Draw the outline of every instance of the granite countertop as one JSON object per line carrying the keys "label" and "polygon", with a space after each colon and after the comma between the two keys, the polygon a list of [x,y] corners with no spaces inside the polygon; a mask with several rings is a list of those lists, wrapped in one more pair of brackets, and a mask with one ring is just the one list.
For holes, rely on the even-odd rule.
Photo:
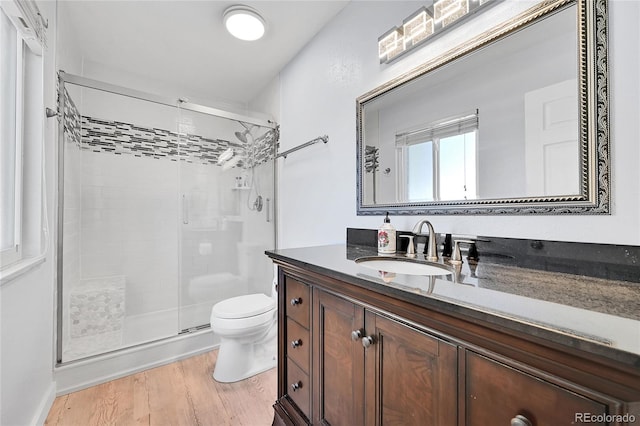
{"label": "granite countertop", "polygon": [[378,271],[354,262],[357,257],[378,256],[375,248],[363,246],[332,245],[324,246],[273,250],[266,253],[272,258],[295,264],[325,275],[388,294],[428,307],[449,310],[543,338],[640,367],[640,284],[636,283],[537,270],[485,262],[472,263],[466,260],[462,266],[457,268],[439,261],[451,269],[452,274],[435,277],[417,276],[398,274],[382,278]]}

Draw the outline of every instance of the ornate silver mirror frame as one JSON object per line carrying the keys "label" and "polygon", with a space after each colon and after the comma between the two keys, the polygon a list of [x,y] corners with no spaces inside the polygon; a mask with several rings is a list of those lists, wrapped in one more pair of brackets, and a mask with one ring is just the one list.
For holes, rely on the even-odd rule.
{"label": "ornate silver mirror frame", "polygon": [[[378,215],[388,211],[396,215],[512,214],[609,214],[610,208],[609,108],[608,91],[608,39],[607,35],[608,9],[607,0],[547,0],[539,3],[527,11],[456,48],[392,80],[357,98],[357,215]],[[364,148],[364,107],[370,102],[427,74],[520,30],[538,20],[574,4],[577,6],[578,75],[578,94],[580,170],[579,194],[568,196],[554,196],[422,202],[410,203],[365,204],[363,194],[365,167]]]}

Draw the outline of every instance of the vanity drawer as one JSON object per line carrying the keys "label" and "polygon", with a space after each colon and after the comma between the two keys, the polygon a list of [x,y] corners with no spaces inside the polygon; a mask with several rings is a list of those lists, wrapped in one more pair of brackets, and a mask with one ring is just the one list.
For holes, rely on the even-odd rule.
{"label": "vanity drawer", "polygon": [[305,328],[309,329],[311,305],[310,290],[308,286],[287,276],[286,281],[286,312],[287,316],[293,319]]}
{"label": "vanity drawer", "polygon": [[467,350],[466,355],[466,425],[509,424],[528,424],[520,417],[520,423],[509,423],[518,416],[524,416],[533,426],[552,425],[570,425],[576,423],[576,416],[586,412],[592,415],[607,414],[607,406],[574,392],[480,355]]}
{"label": "vanity drawer", "polygon": [[310,418],[310,383],[309,376],[302,370],[289,357],[287,360],[287,394],[308,419]]}
{"label": "vanity drawer", "polygon": [[309,372],[310,346],[309,331],[290,318],[287,318],[287,355],[300,367],[307,373]]}

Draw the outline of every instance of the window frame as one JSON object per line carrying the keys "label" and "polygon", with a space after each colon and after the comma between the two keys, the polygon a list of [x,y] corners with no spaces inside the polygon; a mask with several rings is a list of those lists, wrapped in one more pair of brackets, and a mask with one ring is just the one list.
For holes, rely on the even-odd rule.
{"label": "window frame", "polygon": [[[479,112],[476,108],[474,112],[448,118],[432,123],[417,130],[404,131],[396,133],[396,168],[398,172],[398,177],[396,181],[396,202],[408,202],[441,201],[441,154],[440,146],[442,141],[452,137],[473,134],[474,140],[476,174],[473,178],[476,184],[476,196],[477,194],[477,164],[478,160],[477,151],[479,124]],[[432,160],[432,190],[433,200],[409,200],[408,176],[409,162],[408,149],[413,146],[431,142]],[[468,177],[465,175],[465,192]]]}
{"label": "window frame", "polygon": [[[25,54],[26,45],[23,35],[5,11],[0,8],[0,13],[4,14],[6,18],[5,22],[12,26],[14,31],[16,44],[15,57],[8,60],[15,60],[15,98],[13,104],[15,108],[15,117],[12,123],[15,131],[14,141],[8,141],[14,143],[14,154],[13,197],[13,246],[0,251],[0,269],[4,268],[18,262],[23,259],[22,228],[23,204],[23,162],[24,140],[24,105],[25,63],[26,59]],[[0,120],[0,126],[2,126],[2,120]]]}

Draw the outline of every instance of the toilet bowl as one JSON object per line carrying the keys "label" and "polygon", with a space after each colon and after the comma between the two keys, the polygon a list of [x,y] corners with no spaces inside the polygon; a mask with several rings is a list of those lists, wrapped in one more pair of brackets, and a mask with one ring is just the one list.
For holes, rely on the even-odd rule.
{"label": "toilet bowl", "polygon": [[212,309],[210,322],[213,333],[218,335],[221,341],[217,359],[213,374],[214,379],[219,382],[236,382],[272,368],[276,366],[277,344],[277,317],[276,300],[261,293],[257,293],[226,299],[214,305]]}

